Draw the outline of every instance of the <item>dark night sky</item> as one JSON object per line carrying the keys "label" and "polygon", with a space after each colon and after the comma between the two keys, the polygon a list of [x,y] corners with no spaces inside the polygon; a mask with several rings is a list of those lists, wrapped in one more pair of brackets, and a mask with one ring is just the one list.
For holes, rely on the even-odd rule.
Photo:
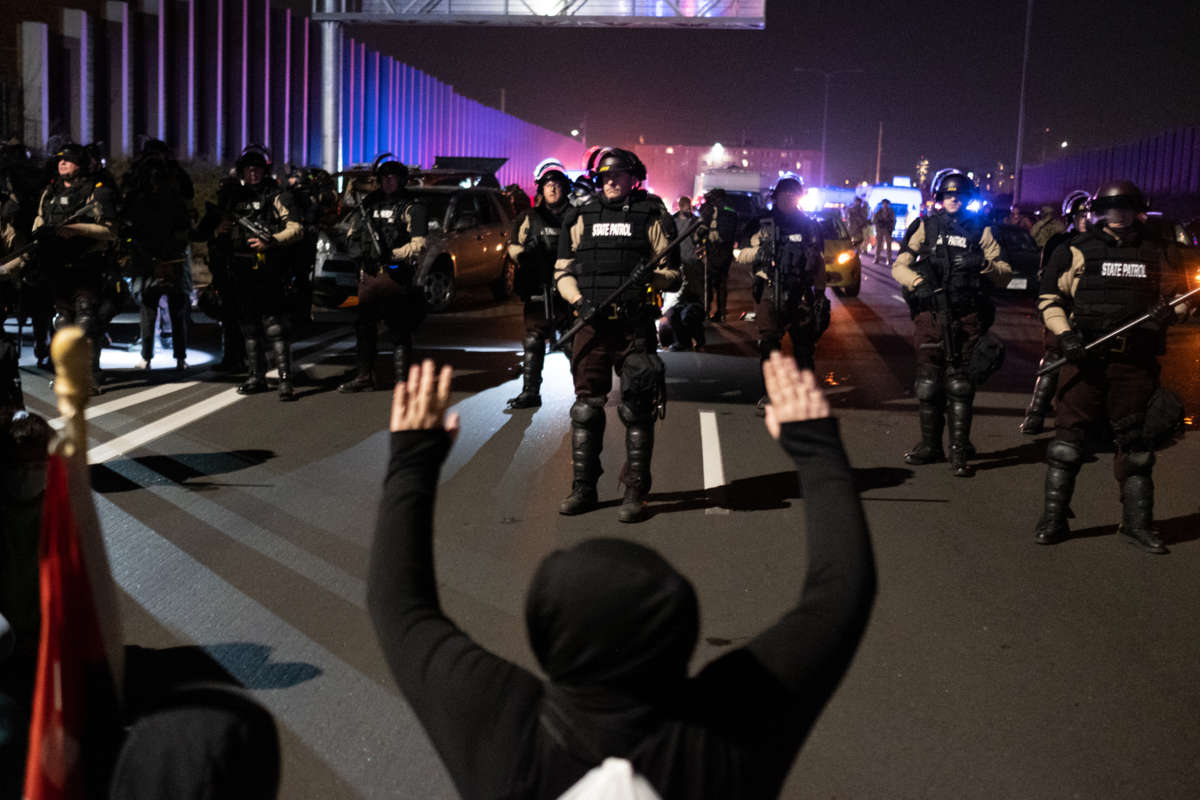
{"label": "dark night sky", "polygon": [[[884,122],[884,174],[910,174],[919,155],[927,155],[934,166],[982,167],[1014,156],[1025,3],[1019,0],[900,3],[768,0],[766,30],[704,32],[659,30],[442,27],[390,27],[367,31],[353,28],[350,34],[454,85],[459,93],[498,107],[500,86],[506,87],[508,112],[564,133],[588,116],[589,144],[633,140],[639,133],[652,143],[704,144],[713,142],[776,145],[793,138],[799,146],[819,148],[823,78],[793,72],[793,67],[862,68],[864,73],[834,77],[830,103],[828,174],[830,181],[873,175],[878,121]],[[1029,70],[1025,159],[1034,163],[1066,138],[1073,149],[1119,143],[1172,127],[1200,123],[1200,5],[1193,0],[1036,0]]]}

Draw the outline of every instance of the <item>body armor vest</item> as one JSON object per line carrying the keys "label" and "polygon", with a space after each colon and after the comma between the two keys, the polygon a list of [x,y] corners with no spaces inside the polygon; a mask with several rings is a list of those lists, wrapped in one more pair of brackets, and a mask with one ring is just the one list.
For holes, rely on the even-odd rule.
{"label": "body armor vest", "polygon": [[[244,217],[265,227],[272,233],[277,233],[283,230],[286,224],[275,209],[275,199],[282,192],[277,183],[264,181],[257,186],[241,185],[232,185],[230,194],[221,205],[240,217]],[[246,242],[253,235],[240,225],[235,224],[231,232],[235,251],[242,255],[255,254]]]}
{"label": "body armor vest", "polygon": [[650,224],[661,215],[661,207],[653,201],[641,200],[620,206],[600,201],[593,201],[581,209],[578,215],[583,224],[582,234],[575,252],[578,285],[582,293],[594,303],[598,303],[621,284],[639,263],[653,256],[648,234]]}
{"label": "body armor vest", "polygon": [[[44,225],[49,228],[64,224],[93,198],[97,183],[94,176],[77,176],[69,188],[61,179],[56,179],[46,192],[40,211]],[[68,239],[55,237],[49,247],[42,246],[41,258],[54,262],[71,262],[83,259],[89,259],[105,252],[109,244],[91,238],[79,237]],[[97,210],[76,218],[73,222],[95,223],[103,218],[105,212]]]}
{"label": "body armor vest", "polygon": [[957,257],[970,253],[983,253],[980,241],[984,228],[976,217],[968,215],[953,216],[943,211],[934,213],[924,220],[925,241],[914,266],[915,271],[934,284],[945,289],[952,307],[965,308],[974,307],[984,292],[983,279],[977,267],[961,269],[952,266]]}
{"label": "body armor vest", "polygon": [[1161,242],[1138,237],[1126,244],[1120,244],[1103,232],[1090,232],[1082,235],[1071,244],[1084,254],[1084,268],[1075,292],[1072,305],[1074,321],[1086,338],[1094,338],[1147,311],[1161,296],[1161,265],[1163,250]]}
{"label": "body armor vest", "polygon": [[[364,208],[371,221],[372,227],[379,238],[383,259],[388,262],[391,258],[390,251],[410,243],[413,234],[409,231],[405,212],[412,203],[411,197],[401,191],[389,196],[379,192],[374,192],[364,199]],[[370,244],[364,240],[369,236],[363,229],[364,244],[363,253],[370,253]]]}
{"label": "body armor vest", "polygon": [[809,265],[809,256],[823,247],[816,225],[807,217],[801,214],[788,215],[774,215],[764,218],[760,223],[760,229],[765,233],[763,245],[771,249],[776,273],[768,276],[770,281],[781,280],[783,285],[794,289],[810,289],[813,284],[813,268],[823,268],[823,262],[819,265]]}
{"label": "body armor vest", "polygon": [[737,216],[732,209],[723,206],[714,209],[712,218],[708,223],[710,230],[709,242],[713,244],[719,244],[730,247],[734,244],[737,231]]}
{"label": "body armor vest", "polygon": [[[529,228],[528,235],[533,247],[537,249],[539,258],[551,264],[556,260],[558,249],[558,242],[562,226],[563,218],[561,214],[556,213],[547,206],[543,204],[532,209],[528,214]],[[564,204],[560,210],[565,211],[568,205]]]}
{"label": "body armor vest", "polygon": [[[524,241],[514,243],[526,248],[518,260],[514,286],[516,293],[527,299],[535,294],[540,293],[551,278],[552,269],[557,257],[558,245],[562,224],[562,215],[543,204],[525,213],[528,226]],[[565,202],[559,210],[564,211],[569,207]]]}

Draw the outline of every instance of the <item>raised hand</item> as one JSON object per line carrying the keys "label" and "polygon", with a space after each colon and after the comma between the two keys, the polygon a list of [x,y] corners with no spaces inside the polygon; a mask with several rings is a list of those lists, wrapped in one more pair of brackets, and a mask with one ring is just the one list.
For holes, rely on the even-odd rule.
{"label": "raised hand", "polygon": [[459,417],[457,413],[446,415],[446,410],[450,403],[450,394],[453,371],[450,365],[443,365],[435,380],[435,366],[432,360],[426,359],[419,365],[412,365],[406,382],[398,383],[394,389],[389,428],[393,432],[412,430],[434,430],[443,427],[454,439],[459,431]]}
{"label": "raised hand", "polygon": [[782,424],[788,422],[803,421],[828,417],[830,413],[828,402],[822,390],[817,386],[814,374],[811,370],[800,371],[793,359],[786,357],[779,351],[774,351],[763,365],[764,380],[770,402],[765,409],[765,424],[772,438],[779,439]]}

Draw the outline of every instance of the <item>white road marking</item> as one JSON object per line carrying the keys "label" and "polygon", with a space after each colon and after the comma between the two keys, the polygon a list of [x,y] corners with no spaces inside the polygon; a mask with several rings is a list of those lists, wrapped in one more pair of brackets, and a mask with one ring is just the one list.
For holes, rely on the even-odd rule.
{"label": "white road marking", "polygon": [[[119,411],[132,406],[168,395],[172,393],[198,385],[199,381],[187,381],[183,382],[162,384],[103,403],[86,408],[85,416],[88,421]],[[49,422],[50,426],[59,431],[64,425],[63,417],[58,417]]]}
{"label": "white road marking", "polygon": [[[699,410],[703,463],[703,479],[706,492],[711,493],[726,485],[716,412],[712,411]],[[711,505],[705,509],[705,515],[729,514],[729,509]]]}
{"label": "white road marking", "polygon": [[89,450],[88,459],[90,464],[102,463],[168,434],[182,427],[218,411],[242,399],[235,388],[230,388],[195,404],[154,421],[126,434],[114,438]]}

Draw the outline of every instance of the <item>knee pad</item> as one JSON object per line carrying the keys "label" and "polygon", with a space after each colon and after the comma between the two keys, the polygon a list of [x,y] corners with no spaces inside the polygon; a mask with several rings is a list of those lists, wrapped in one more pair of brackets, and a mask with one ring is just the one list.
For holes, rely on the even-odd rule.
{"label": "knee pad", "polygon": [[942,394],[940,382],[926,378],[918,377],[914,383],[915,394],[919,402],[935,402]]}
{"label": "knee pad", "polygon": [[606,398],[577,398],[570,410],[570,417],[572,422],[582,427],[591,429],[601,426],[605,417],[604,406]]}
{"label": "knee pad", "polygon": [[636,408],[644,405],[652,407],[656,400],[665,376],[665,365],[656,353],[648,352],[633,352],[625,358],[620,374],[622,399],[624,403]]}
{"label": "knee pad", "polygon": [[1156,454],[1152,451],[1138,450],[1124,452],[1118,455],[1124,460],[1124,471],[1125,476],[1140,475],[1149,475],[1156,461]]}
{"label": "knee pad", "polygon": [[966,376],[960,375],[953,375],[947,378],[946,387],[947,394],[957,399],[968,401],[974,397],[975,389],[971,382]]}
{"label": "knee pad", "polygon": [[282,339],[286,333],[285,327],[281,318],[273,317],[266,317],[263,321],[264,331],[265,335],[271,340]]}
{"label": "knee pad", "polygon": [[1046,455],[1048,462],[1067,468],[1077,468],[1081,464],[1083,455],[1082,450],[1078,445],[1055,438],[1047,447]]}
{"label": "knee pad", "polygon": [[619,418],[627,427],[636,424],[643,424],[654,421],[656,416],[654,407],[652,403],[632,403],[622,400],[617,409]]}

